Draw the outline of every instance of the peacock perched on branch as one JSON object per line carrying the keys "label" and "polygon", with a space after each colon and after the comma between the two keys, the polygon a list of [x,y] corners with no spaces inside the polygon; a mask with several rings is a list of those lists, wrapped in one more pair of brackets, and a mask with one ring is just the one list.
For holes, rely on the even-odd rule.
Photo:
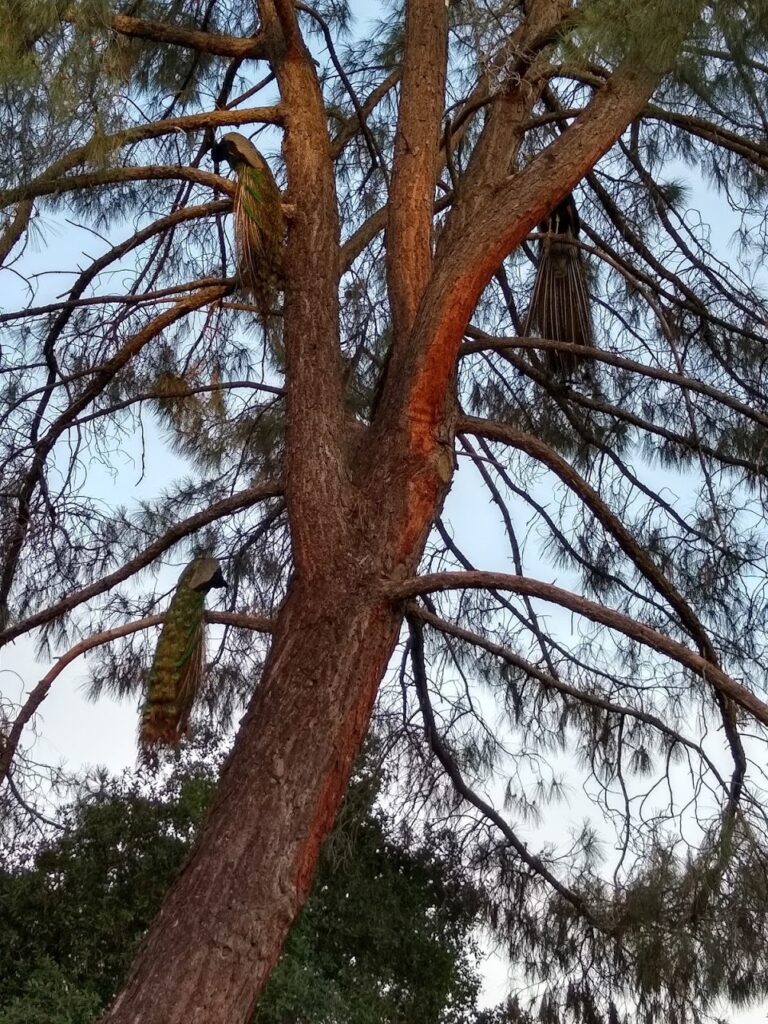
{"label": "peacock perched on branch", "polygon": [[281,289],[283,276],[282,260],[285,225],[280,192],[267,162],[252,143],[238,132],[229,132],[213,147],[212,154],[215,160],[226,160],[234,170],[237,178],[233,212],[240,284],[258,309],[259,319],[264,326],[268,325],[275,310],[277,294]]}
{"label": "peacock perched on branch", "polygon": [[140,728],[139,745],[146,759],[157,746],[177,746],[187,730],[190,714],[202,680],[204,649],[204,603],[209,589],[226,587],[218,559],[202,556],[193,560],[182,573],[167,611],[150,672]]}
{"label": "peacock perched on branch", "polygon": [[[577,240],[580,232],[580,220],[573,196],[569,195],[539,224],[539,230],[547,235],[539,241],[539,262],[525,328],[525,335],[589,347],[593,346],[591,313],[586,281],[586,269],[581,251],[573,242]],[[572,374],[580,361],[578,355],[548,349],[545,354],[546,364],[551,372],[566,378]]]}

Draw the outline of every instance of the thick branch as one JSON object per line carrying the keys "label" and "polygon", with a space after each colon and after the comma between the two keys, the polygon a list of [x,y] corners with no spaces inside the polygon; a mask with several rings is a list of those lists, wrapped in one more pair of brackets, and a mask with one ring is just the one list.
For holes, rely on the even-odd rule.
{"label": "thick branch", "polygon": [[426,593],[456,589],[501,589],[555,603],[599,624],[618,631],[641,644],[667,656],[693,672],[750,713],[761,724],[768,726],[768,705],[752,692],[702,656],[664,634],[624,614],[554,585],[537,580],[510,574],[477,571],[428,574],[405,582],[390,584],[388,590],[393,599],[407,600]]}
{"label": "thick branch", "polygon": [[60,195],[70,191],[85,190],[108,184],[118,184],[135,181],[168,180],[177,179],[207,186],[213,189],[232,193],[235,187],[225,179],[215,174],[191,167],[157,165],[159,166],[120,167],[108,168],[76,175],[67,175],[52,179],[36,179],[31,183],[0,193],[0,208],[25,200],[46,195]]}
{"label": "thick branch", "polygon": [[285,111],[284,154],[292,207],[284,265],[285,275],[284,335],[286,354],[287,433],[286,491],[292,530],[293,551],[298,570],[322,571],[316,541],[320,522],[328,523],[327,509],[339,507],[348,424],[343,399],[343,375],[339,347],[338,291],[339,271],[339,230],[332,154],[325,109],[314,62],[303,41],[292,3],[264,0],[260,5],[261,19],[270,41],[270,60],[275,71]]}
{"label": "thick branch", "polygon": [[402,72],[398,124],[395,138],[394,157],[387,232],[387,266],[390,306],[394,335],[403,337],[409,332],[428,280],[432,258],[433,204],[438,163],[441,118],[443,109],[447,55],[448,5],[442,0],[412,0],[406,5],[405,50]]}
{"label": "thick branch", "polygon": [[33,213],[33,204],[31,200],[25,200],[20,202],[12,218],[0,236],[0,267],[2,267],[11,251],[27,229]]}
{"label": "thick branch", "polygon": [[119,34],[132,38],[140,38],[155,42],[177,45],[206,53],[238,59],[249,59],[262,60],[266,56],[264,36],[260,33],[249,38],[242,38],[175,26],[162,22],[157,22],[120,14],[112,16],[110,23],[112,29]]}

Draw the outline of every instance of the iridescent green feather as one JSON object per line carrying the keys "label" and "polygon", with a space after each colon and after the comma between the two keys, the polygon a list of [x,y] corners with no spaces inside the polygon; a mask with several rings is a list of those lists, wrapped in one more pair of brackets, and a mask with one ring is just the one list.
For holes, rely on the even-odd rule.
{"label": "iridescent green feather", "polygon": [[281,289],[283,276],[282,260],[285,225],[280,193],[268,164],[253,146],[249,146],[249,161],[230,157],[237,176],[237,185],[234,204],[235,235],[238,254],[238,267],[242,286],[252,299],[259,312],[259,317],[263,324],[268,324],[276,309],[278,293]]}
{"label": "iridescent green feather", "polygon": [[183,572],[166,614],[149,676],[146,699],[142,713],[139,741],[145,755],[158,745],[177,746],[187,730],[190,716],[202,679],[204,644],[204,609],[206,592],[212,587],[224,585],[218,562],[211,558],[200,558],[194,560]]}

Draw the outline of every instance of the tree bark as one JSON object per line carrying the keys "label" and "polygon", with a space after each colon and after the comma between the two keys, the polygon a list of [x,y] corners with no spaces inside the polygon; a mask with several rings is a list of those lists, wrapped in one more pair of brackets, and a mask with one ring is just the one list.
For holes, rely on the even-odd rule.
{"label": "tree bark", "polygon": [[[471,189],[460,191],[433,257],[430,250],[431,182],[435,172],[443,72],[426,66],[444,46],[445,21],[436,4],[408,4],[409,22],[419,41],[405,53],[417,66],[402,69],[406,99],[425,75],[431,101],[403,112],[393,186],[405,193],[411,167],[417,189],[414,224],[393,218],[389,233],[404,265],[389,270],[389,302],[401,322],[382,402],[371,429],[364,428],[344,407],[337,310],[340,251],[332,155],[319,85],[288,0],[261,0],[262,27],[280,87],[287,134],[284,150],[292,205],[286,257],[285,333],[288,429],[285,479],[296,575],[276,625],[272,649],[259,686],[244,719],[197,849],[170,893],[141,948],[125,988],[104,1019],[105,1024],[238,1024],[249,1018],[310,885],[320,845],[331,825],[368,726],[373,701],[399,633],[403,605],[395,583],[413,576],[453,474],[455,419],[453,383],[462,335],[482,290],[503,259],[596,162],[645,104],[659,76],[621,69],[564,136],[517,174],[490,157],[514,142],[536,92],[525,83],[500,99],[506,111],[490,120]],[[556,0],[537,0],[532,9],[553,29],[567,5]]]}
{"label": "tree bark", "polygon": [[330,574],[323,585],[293,586],[278,621],[276,635],[262,681],[243,720],[234,754],[226,765],[216,799],[195,853],[174,885],[138,955],[127,983],[105,1021],[150,1024],[212,1024],[247,1021],[276,961],[288,928],[308,895],[320,844],[331,826],[366,731],[377,688],[398,635],[400,618],[382,596],[379,581]]}

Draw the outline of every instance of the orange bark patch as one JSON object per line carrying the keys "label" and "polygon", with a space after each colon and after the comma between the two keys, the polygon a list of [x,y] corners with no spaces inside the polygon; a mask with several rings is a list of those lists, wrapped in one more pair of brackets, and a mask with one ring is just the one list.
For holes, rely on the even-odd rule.
{"label": "orange bark patch", "polygon": [[458,283],[453,292],[455,299],[444,305],[439,319],[432,329],[420,364],[414,377],[407,409],[407,443],[414,467],[407,489],[407,506],[405,520],[399,543],[398,560],[406,562],[423,539],[425,531],[432,522],[440,495],[446,483],[445,472],[441,459],[446,444],[453,441],[448,435],[446,419],[451,407],[453,378],[460,344],[466,325],[485,281],[483,269],[475,267]]}
{"label": "orange bark patch", "polygon": [[[358,690],[354,699],[347,708],[340,727],[334,727],[341,744],[336,748],[336,755],[326,775],[316,803],[306,838],[300,847],[296,863],[296,888],[300,907],[304,903],[311,887],[321,846],[331,830],[349,781],[353,763],[359,752],[368,727],[380,680],[380,674],[371,673],[366,685]],[[387,608],[383,606],[374,612],[368,624],[370,630],[376,632],[387,625],[386,620],[393,621]]]}

